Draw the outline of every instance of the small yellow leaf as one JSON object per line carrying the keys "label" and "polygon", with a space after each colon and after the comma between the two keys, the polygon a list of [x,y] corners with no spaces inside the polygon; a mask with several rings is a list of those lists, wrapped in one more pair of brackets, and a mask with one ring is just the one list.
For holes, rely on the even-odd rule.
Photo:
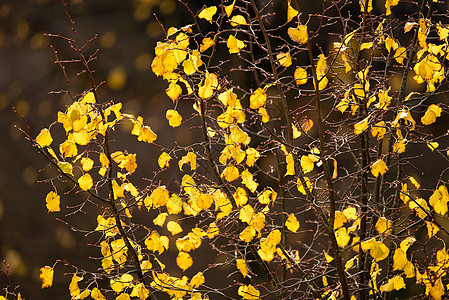
{"label": "small yellow leaf", "polygon": [[56,212],[60,211],[60,196],[54,192],[52,191],[51,191],[47,194],[46,199],[46,206],[49,212]]}
{"label": "small yellow leaf", "polygon": [[81,189],[86,191],[90,189],[93,185],[93,181],[91,176],[87,173],[86,173],[78,179],[78,183]]}
{"label": "small yellow leaf", "polygon": [[388,257],[389,252],[389,248],[384,244],[383,243],[378,241],[375,241],[371,243],[370,248],[370,255],[378,262]]}
{"label": "small yellow leaf", "polygon": [[440,229],[439,228],[439,227],[432,222],[428,221],[424,221],[426,222],[426,226],[428,231],[428,237],[429,239],[433,237],[436,233],[437,234]]}
{"label": "small yellow leaf", "polygon": [[292,212],[287,219],[285,223],[286,228],[293,232],[297,232],[298,228],[299,230],[300,225],[296,217]]}
{"label": "small yellow leaf", "polygon": [[172,221],[169,221],[167,224],[167,228],[169,232],[173,235],[175,235],[182,232],[183,230],[181,226],[176,222]]}
{"label": "small yellow leaf", "polygon": [[219,88],[218,79],[217,75],[213,73],[208,73],[210,72],[206,71],[205,78],[202,85],[199,85],[198,94],[201,98],[205,99],[209,98],[213,95],[214,91],[215,90]]}
{"label": "small yellow leaf", "polygon": [[204,52],[205,51],[215,44],[214,40],[211,38],[204,38],[202,41],[201,45],[200,46],[200,52]]}
{"label": "small yellow leaf", "polygon": [[391,14],[391,7],[396,6],[399,2],[399,0],[386,0],[385,6],[386,8],[386,14],[387,16]]}
{"label": "small yellow leaf", "polygon": [[364,131],[368,128],[369,119],[370,117],[368,116],[359,122],[355,124],[354,125],[354,134],[357,135],[361,134]]}
{"label": "small yellow leaf", "polygon": [[187,155],[183,156],[181,160],[178,162],[178,166],[181,172],[184,164],[189,163],[190,165],[191,170],[196,170],[196,161],[197,155],[193,152],[189,152]]}
{"label": "small yellow leaf", "polygon": [[295,17],[298,15],[298,11],[291,6],[291,0],[288,1],[287,18],[287,22],[289,22]]}
{"label": "small yellow leaf", "polygon": [[307,25],[298,25],[297,28],[291,28],[293,27],[288,28],[287,32],[290,38],[295,42],[296,42],[301,45],[307,42],[308,40],[308,38]]}
{"label": "small yellow leaf", "polygon": [[281,65],[287,68],[288,67],[292,65],[292,62],[290,52],[285,53],[283,52],[282,52],[278,54],[277,55],[276,57],[280,65]]}
{"label": "small yellow leaf", "polygon": [[324,252],[325,258],[328,263],[332,262],[334,259],[333,257],[329,255],[325,250]]}
{"label": "small yellow leaf", "polygon": [[206,20],[211,23],[212,23],[212,19],[214,15],[215,15],[217,11],[217,7],[215,6],[210,6],[212,7],[207,7],[202,10],[201,11],[198,15],[198,17]]}
{"label": "small yellow leaf", "polygon": [[428,107],[428,108],[424,116],[421,118],[421,122],[425,125],[429,125],[435,122],[437,117],[440,117],[441,115],[442,110],[438,105],[432,104]]}
{"label": "small yellow leaf", "polygon": [[238,178],[239,177],[239,173],[238,169],[234,166],[232,165],[228,165],[224,170],[221,175],[222,179],[223,177],[229,182],[230,182]]}
{"label": "small yellow leaf", "polygon": [[447,202],[449,201],[449,196],[448,191],[446,187],[442,185],[440,185],[437,190],[434,191],[429,200],[430,205],[434,208],[435,212],[441,215],[445,215],[448,210]]}
{"label": "small yellow leaf", "polygon": [[141,300],[144,300],[149,298],[149,295],[150,293],[143,283],[139,283],[133,287],[133,289],[130,295],[132,297],[137,297]]}
{"label": "small yellow leaf", "polygon": [[307,83],[308,77],[307,79],[307,74],[306,70],[300,67],[299,67],[295,70],[294,74],[294,78],[295,78],[296,85],[302,85],[306,83]]}
{"label": "small yellow leaf", "polygon": [[46,266],[41,268],[40,269],[40,278],[42,282],[42,284],[41,288],[51,287],[53,283],[53,277],[54,271],[52,267]]}
{"label": "small yellow leaf", "polygon": [[227,45],[230,54],[239,53],[240,50],[246,47],[246,45],[243,41],[236,38],[235,36],[231,35],[230,35],[227,41]]}
{"label": "small yellow leaf", "polygon": [[314,164],[312,160],[311,160],[309,156],[303,155],[300,160],[301,166],[302,169],[305,174],[310,172],[313,171],[314,168]]}
{"label": "small yellow leaf", "polygon": [[295,175],[295,168],[294,161],[292,153],[289,153],[286,158],[287,165],[286,170],[287,168],[285,175],[283,176],[291,175]]}
{"label": "small yellow leaf", "polygon": [[94,162],[93,160],[87,157],[83,157],[81,160],[81,163],[83,171],[87,172],[91,170],[93,168]]}
{"label": "small yellow leaf", "polygon": [[338,246],[343,248],[349,243],[350,239],[350,237],[347,231],[346,227],[340,227],[339,229],[335,230],[335,237],[337,241]]}
{"label": "small yellow leaf", "polygon": [[429,142],[425,145],[427,145],[429,149],[431,149],[432,152],[439,147],[439,143],[437,142]]}
{"label": "small yellow leaf", "polygon": [[51,137],[50,131],[46,128],[45,128],[41,130],[39,134],[36,138],[36,142],[42,147],[50,146],[53,140],[52,135]]}
{"label": "small yellow leaf", "polygon": [[153,223],[158,226],[162,227],[164,225],[166,218],[168,214],[166,213],[160,213],[154,220],[153,218]]}
{"label": "small yellow leaf", "polygon": [[392,222],[384,217],[380,217],[376,223],[375,227],[378,233],[380,234],[384,234],[388,233],[388,234],[392,232]]}
{"label": "small yellow leaf", "polygon": [[76,144],[72,141],[68,140],[65,140],[59,147],[60,153],[66,158],[71,157],[75,157],[77,154],[78,153]]}
{"label": "small yellow leaf", "polygon": [[237,267],[243,276],[244,277],[246,277],[248,273],[248,269],[247,267],[244,259],[237,259],[236,264]]}
{"label": "small yellow leaf", "polygon": [[234,8],[234,7],[236,0],[235,0],[232,2],[233,3],[227,6],[225,6],[225,11],[227,15],[228,19],[230,17]]}
{"label": "small yellow leaf", "polygon": [[91,297],[95,300],[106,300],[106,298],[104,296],[97,287],[94,287],[91,292]]}
{"label": "small yellow leaf", "polygon": [[[304,195],[307,195],[306,191],[304,187],[301,182],[300,178],[298,176],[297,183],[297,188],[300,193]],[[309,179],[310,178],[304,177],[305,182],[308,190],[310,191],[312,187],[312,184]]]}
{"label": "small yellow leaf", "polygon": [[165,168],[169,166],[169,161],[171,160],[171,156],[165,152],[164,152],[159,156],[158,160],[158,164],[161,169]]}
{"label": "small yellow leaf", "polygon": [[406,266],[408,262],[406,254],[403,249],[399,248],[398,247],[395,251],[393,258],[393,271],[399,270],[403,270]]}
{"label": "small yellow leaf", "polygon": [[63,173],[72,175],[73,177],[73,166],[68,162],[58,162],[58,167],[61,169]]}
{"label": "small yellow leaf", "polygon": [[382,159],[378,159],[371,167],[371,172],[375,177],[379,177],[377,176],[381,175],[385,174],[388,169],[388,168],[385,163]]}
{"label": "small yellow leaf", "polygon": [[239,214],[239,218],[242,222],[249,223],[252,219],[254,214],[254,210],[252,206],[248,204],[241,208]]}
{"label": "small yellow leaf", "polygon": [[190,286],[191,285],[195,288],[196,288],[200,286],[205,283],[205,278],[202,272],[198,272],[195,276],[193,276],[190,282]]}
{"label": "small yellow leaf", "polygon": [[167,120],[169,121],[169,125],[172,127],[177,127],[181,125],[182,119],[181,115],[177,112],[177,111],[169,109],[171,110],[167,110],[166,115]]}
{"label": "small yellow leaf", "polygon": [[269,120],[269,116],[266,109],[264,107],[260,107],[258,110],[259,114],[260,113],[262,117],[262,123],[267,123]]}
{"label": "small yellow leaf", "polygon": [[189,268],[193,265],[193,261],[191,257],[188,253],[184,252],[179,252],[179,253],[176,259],[177,264],[179,268],[180,268],[184,271]]}
{"label": "small yellow leaf", "polygon": [[175,81],[171,81],[166,91],[167,96],[169,96],[172,101],[175,101],[181,95],[182,91],[182,89],[180,85],[178,85]]}
{"label": "small yellow leaf", "polygon": [[259,299],[260,295],[260,292],[250,284],[250,285],[247,286],[245,285],[240,286],[238,290],[238,295],[242,296],[244,300],[245,299],[255,299],[253,300]]}
{"label": "small yellow leaf", "polygon": [[394,57],[396,61],[400,64],[403,64],[404,59],[408,58],[407,57],[407,52],[406,48],[402,47],[400,47],[396,49]]}
{"label": "small yellow leaf", "polygon": [[[398,275],[388,280],[388,282],[380,287],[380,291],[383,292],[389,292],[393,290],[399,290],[406,287],[405,283],[403,279],[400,275]],[[387,0],[388,3],[389,0]]]}
{"label": "small yellow leaf", "polygon": [[253,109],[257,109],[265,105],[267,97],[267,96],[264,89],[260,88],[258,88],[250,97],[250,108]]}
{"label": "small yellow leaf", "polygon": [[231,21],[231,25],[234,27],[241,25],[247,25],[247,22],[244,16],[240,15],[236,15],[232,17]]}

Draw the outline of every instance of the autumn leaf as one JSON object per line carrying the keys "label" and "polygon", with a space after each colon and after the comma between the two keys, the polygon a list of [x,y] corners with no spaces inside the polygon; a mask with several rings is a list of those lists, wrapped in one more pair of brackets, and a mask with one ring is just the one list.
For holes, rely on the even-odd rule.
{"label": "autumn leaf", "polygon": [[190,282],[190,286],[191,285],[196,288],[197,287],[198,287],[205,283],[205,278],[202,272],[198,272],[195,276],[193,276]]}
{"label": "autumn leaf", "polygon": [[47,194],[46,199],[46,205],[49,212],[55,212],[60,211],[60,196],[54,192],[52,191],[51,191]]}
{"label": "autumn leaf", "polygon": [[286,68],[292,65],[292,61],[291,57],[290,52],[285,52],[287,53],[281,52],[280,53],[276,55],[276,57],[280,65],[286,67]]}
{"label": "autumn leaf", "polygon": [[40,269],[40,278],[42,282],[42,284],[41,288],[51,287],[53,283],[53,279],[54,271],[52,267],[46,266],[41,268]]}
{"label": "autumn leaf", "polygon": [[288,0],[287,17],[287,22],[289,22],[295,17],[298,15],[298,11],[291,6],[291,0]]}
{"label": "autumn leaf", "polygon": [[296,217],[292,212],[287,219],[285,223],[286,228],[293,232],[297,232],[298,228],[299,230],[300,225]]}
{"label": "autumn leaf", "polygon": [[307,74],[306,70],[300,67],[299,67],[295,70],[294,74],[294,78],[295,78],[296,85],[302,85],[306,83],[307,83],[308,77],[307,79]]}
{"label": "autumn leaf", "polygon": [[189,268],[193,265],[193,261],[191,257],[188,253],[184,252],[179,252],[179,253],[176,259],[176,262],[179,268],[180,268],[184,271]]}
{"label": "autumn leaf", "polygon": [[307,25],[299,25],[295,28],[291,28],[293,27],[288,28],[287,32],[290,38],[295,42],[296,42],[301,45],[307,42],[308,40],[308,38]]}
{"label": "autumn leaf", "polygon": [[169,166],[169,161],[171,160],[171,156],[165,152],[164,152],[159,156],[158,160],[158,164],[161,169],[166,168]]}
{"label": "autumn leaf", "polygon": [[93,185],[93,181],[91,176],[87,173],[86,173],[78,179],[78,183],[81,189],[86,191],[90,189]]}
{"label": "autumn leaf", "polygon": [[203,39],[201,44],[200,47],[200,52],[204,52],[205,51],[215,44],[214,40],[212,38],[208,38],[208,37]]}
{"label": "autumn leaf", "polygon": [[231,26],[235,27],[237,26],[244,25],[248,25],[244,16],[240,15],[236,15],[232,17],[231,22]]}
{"label": "autumn leaf", "polygon": [[236,38],[235,36],[231,35],[230,35],[227,41],[227,45],[230,54],[239,53],[240,50],[246,47],[246,45],[243,41]]}
{"label": "autumn leaf", "polygon": [[265,105],[267,97],[267,96],[264,89],[260,88],[258,88],[250,97],[250,108],[253,109],[257,109]]}
{"label": "autumn leaf", "polygon": [[445,215],[448,210],[447,202],[449,201],[449,196],[448,191],[446,187],[442,185],[440,185],[437,190],[434,191],[429,200],[429,204],[434,208],[435,212],[441,215]]}
{"label": "autumn leaf", "polygon": [[379,177],[377,176],[381,175],[385,174],[388,169],[388,168],[385,163],[382,159],[378,159],[371,167],[371,172],[375,177]]}
{"label": "autumn leaf", "polygon": [[212,23],[212,19],[214,15],[215,15],[217,11],[217,7],[215,6],[210,6],[212,7],[207,7],[201,10],[201,11],[198,15],[198,17],[206,20],[210,23]]}
{"label": "autumn leaf", "polygon": [[167,230],[173,235],[175,235],[182,232],[183,230],[179,224],[178,223],[173,221],[169,221],[167,224]]}
{"label": "autumn leaf", "polygon": [[283,176],[291,175],[295,175],[295,166],[293,157],[292,153],[289,153],[286,158],[287,165],[286,170],[287,168],[285,175]]}
{"label": "autumn leaf", "polygon": [[238,295],[242,296],[244,300],[245,299],[259,299],[260,293],[259,291],[250,284],[250,285],[247,286],[245,285],[240,286],[238,290]]}
{"label": "autumn leaf", "polygon": [[167,110],[166,115],[167,120],[169,121],[169,125],[172,127],[177,127],[181,125],[182,119],[181,115],[177,112],[177,111],[169,109],[171,110]]}
{"label": "autumn leaf", "polygon": [[355,124],[354,125],[354,134],[357,135],[361,134],[363,132],[368,128],[368,124],[369,122],[370,116],[367,117]]}
{"label": "autumn leaf", "polygon": [[440,117],[441,115],[442,110],[438,105],[432,104],[428,107],[428,108],[424,116],[421,118],[421,122],[425,125],[429,125],[435,122],[437,117]]}
{"label": "autumn leaf", "polygon": [[36,142],[42,147],[50,146],[53,140],[52,135],[51,137],[50,131],[46,128],[45,128],[41,130],[39,134],[36,138]]}

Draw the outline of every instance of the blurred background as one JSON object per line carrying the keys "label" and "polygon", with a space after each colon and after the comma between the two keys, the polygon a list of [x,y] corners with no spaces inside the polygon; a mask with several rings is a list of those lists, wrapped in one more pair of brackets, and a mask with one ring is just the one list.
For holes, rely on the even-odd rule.
{"label": "blurred background", "polygon": [[[67,299],[70,276],[55,276],[55,286],[47,290],[40,287],[39,268],[46,265],[52,266],[56,259],[67,260],[76,265],[86,267],[86,255],[98,256],[97,250],[85,245],[85,241],[79,242],[84,234],[72,230],[56,218],[62,218],[69,211],[63,208],[67,202],[61,205],[62,212],[48,215],[45,205],[45,196],[51,189],[51,185],[37,182],[49,177],[44,158],[38,154],[15,126],[25,128],[23,121],[13,112],[13,107],[27,120],[32,136],[36,136],[43,127],[48,127],[56,118],[58,111],[63,111],[72,100],[65,94],[48,94],[66,88],[65,78],[58,65],[54,64],[55,56],[49,45],[53,45],[60,58],[75,58],[64,40],[44,36],[45,33],[65,35],[71,37],[71,29],[62,4],[57,0],[1,0],[0,5],[0,138],[2,147],[0,153],[0,250],[1,268],[4,273],[0,274],[0,290],[8,285],[17,286],[23,297],[31,299]],[[190,18],[186,20],[178,2],[174,0],[68,0],[69,10],[76,23],[76,31],[81,42],[98,35],[88,51],[99,49],[98,60],[92,64],[97,82],[104,81],[108,82],[99,89],[99,96],[103,101],[110,100],[123,103],[124,111],[143,116],[146,123],[159,133],[169,126],[164,117],[168,105],[172,105],[165,93],[166,84],[152,73],[151,67],[156,41],[163,38],[163,31],[153,15],[155,12],[162,23],[177,26],[191,22]],[[81,93],[90,87],[85,78],[74,76],[74,71],[68,68],[74,94]],[[94,226],[97,222],[88,225],[82,214],[70,217],[69,221],[81,230]],[[189,142],[190,134],[188,129],[170,130],[165,139],[171,139],[175,136]],[[155,157],[148,155],[138,159],[138,163],[150,168]],[[68,198],[78,197],[72,193]],[[10,277],[4,275],[7,270]]]}

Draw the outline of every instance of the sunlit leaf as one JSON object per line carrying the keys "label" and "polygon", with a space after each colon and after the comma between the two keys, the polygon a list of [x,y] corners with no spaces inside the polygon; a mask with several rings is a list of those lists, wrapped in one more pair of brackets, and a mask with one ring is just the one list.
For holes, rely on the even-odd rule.
{"label": "sunlit leaf", "polygon": [[215,6],[210,6],[212,7],[207,7],[202,10],[201,11],[198,15],[198,17],[206,20],[211,23],[212,23],[212,19],[214,15],[215,15],[217,11],[217,7]]}
{"label": "sunlit leaf", "polygon": [[179,252],[179,253],[176,259],[176,262],[179,268],[180,268],[184,271],[189,268],[193,265],[193,261],[191,257],[188,253],[184,252]]}
{"label": "sunlit leaf", "polygon": [[240,50],[246,47],[246,45],[244,42],[244,41],[237,39],[234,35],[230,35],[227,41],[227,45],[230,54],[239,53]]}
{"label": "sunlit leaf", "polygon": [[49,212],[56,212],[60,211],[60,196],[54,192],[52,191],[51,191],[47,194],[46,199],[46,206]]}
{"label": "sunlit leaf", "polygon": [[295,70],[294,74],[294,78],[295,78],[296,85],[301,85],[307,83],[308,77],[307,79],[307,74],[306,70],[300,67],[299,67]]}
{"label": "sunlit leaf", "polygon": [[293,232],[297,232],[298,228],[299,230],[300,225],[296,217],[292,212],[287,219],[285,223],[286,228]]}
{"label": "sunlit leaf", "polygon": [[400,275],[398,275],[388,280],[388,282],[380,287],[380,291],[383,292],[389,292],[394,290],[398,290],[402,289],[406,287],[405,283],[403,279]]}
{"label": "sunlit leaf", "polygon": [[53,283],[53,277],[54,271],[52,267],[46,266],[41,268],[40,269],[40,278],[42,283],[41,288],[51,287]]}
{"label": "sunlit leaf", "polygon": [[78,183],[81,189],[86,191],[90,189],[93,185],[93,181],[91,176],[87,173],[86,173],[78,179]]}
{"label": "sunlit leaf", "polygon": [[167,120],[169,121],[169,125],[172,127],[177,127],[181,125],[182,119],[181,115],[177,112],[177,111],[169,109],[171,110],[167,110],[166,115]]}
{"label": "sunlit leaf", "polygon": [[250,284],[250,285],[247,286],[245,285],[240,286],[238,290],[238,295],[243,297],[243,299],[259,299],[260,293],[259,291]]}
{"label": "sunlit leaf", "polygon": [[232,17],[231,22],[231,26],[235,26],[234,27],[242,25],[248,25],[246,20],[244,16],[240,15],[236,15]]}
{"label": "sunlit leaf", "polygon": [[52,135],[51,137],[50,131],[46,128],[45,128],[41,130],[39,134],[36,138],[36,142],[42,147],[50,146],[53,140]]}
{"label": "sunlit leaf", "polygon": [[385,163],[382,159],[378,159],[371,167],[371,173],[376,177],[377,177],[386,173],[387,170],[388,172],[388,168]]}
{"label": "sunlit leaf", "polygon": [[295,42],[296,42],[301,45],[307,42],[308,40],[308,38],[307,25],[299,25],[295,28],[290,27],[287,32],[290,38]]}

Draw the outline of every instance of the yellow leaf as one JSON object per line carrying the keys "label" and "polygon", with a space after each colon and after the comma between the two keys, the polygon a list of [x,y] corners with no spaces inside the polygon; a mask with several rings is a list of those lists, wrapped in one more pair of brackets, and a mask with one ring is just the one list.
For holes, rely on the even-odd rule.
{"label": "yellow leaf", "polygon": [[[388,280],[388,282],[380,287],[380,291],[383,292],[389,292],[393,290],[399,290],[406,287],[405,283],[403,279],[400,275],[398,275]],[[388,3],[389,0],[387,0]]]}
{"label": "yellow leaf", "polygon": [[398,247],[395,251],[393,258],[393,271],[399,270],[403,270],[406,266],[408,262],[406,254],[403,249],[399,248]]}
{"label": "yellow leaf", "polygon": [[[229,141],[233,143],[239,144],[244,143],[248,140],[249,137],[248,134],[243,131],[237,124],[234,124],[230,126],[230,130]],[[244,152],[242,150],[243,154],[244,156]]]}
{"label": "yellow leaf", "polygon": [[160,213],[154,220],[153,218],[153,223],[158,226],[162,227],[164,225],[166,218],[168,214],[166,213]]}
{"label": "yellow leaf", "polygon": [[70,163],[66,162],[58,162],[58,166],[62,171],[63,173],[73,175],[73,167]]}
{"label": "yellow leaf", "polygon": [[425,125],[429,125],[435,122],[437,117],[440,117],[441,115],[442,110],[438,105],[432,104],[428,107],[428,108],[424,116],[421,118],[421,122]]}
{"label": "yellow leaf", "polygon": [[210,240],[219,234],[219,229],[216,224],[217,223],[213,222],[209,225],[207,232],[207,235]]}
{"label": "yellow leaf", "polygon": [[167,210],[169,214],[177,214],[181,212],[182,210],[182,201],[180,197],[175,194],[172,194],[172,195],[169,199],[166,204]]}
{"label": "yellow leaf", "polygon": [[93,185],[93,181],[91,177],[88,173],[86,173],[78,179],[78,183],[81,189],[86,191],[90,189]]}
{"label": "yellow leaf", "polygon": [[288,28],[287,32],[290,38],[295,42],[296,42],[301,45],[307,42],[308,40],[308,38],[307,25],[300,25],[298,24],[297,28],[291,28],[293,27]]}
{"label": "yellow leaf", "polygon": [[[153,190],[149,198],[150,202],[153,206],[155,208],[162,207],[160,206],[165,206],[169,200],[169,193],[165,186],[159,186]],[[149,211],[150,207],[148,207]]]}
{"label": "yellow leaf", "polygon": [[314,164],[312,160],[311,160],[309,156],[303,155],[300,160],[301,166],[302,169],[305,174],[310,172],[313,171],[314,168]]}
{"label": "yellow leaf", "polygon": [[381,89],[378,93],[379,104],[378,102],[375,106],[375,107],[379,109],[388,109],[386,108],[390,105],[392,97],[387,95],[391,88],[392,87],[390,87],[386,90]]}
{"label": "yellow leaf", "polygon": [[260,157],[260,152],[253,148],[248,148],[246,151],[246,164],[250,167],[254,166],[255,161]]}
{"label": "yellow leaf", "polygon": [[449,200],[449,196],[448,191],[446,187],[442,185],[440,185],[437,190],[434,191],[429,200],[430,205],[434,208],[435,212],[441,215],[445,215],[448,210],[447,203]]}
{"label": "yellow leaf", "polygon": [[389,248],[384,244],[383,243],[378,241],[375,241],[371,243],[370,248],[370,255],[378,262],[388,257],[389,252]]}
{"label": "yellow leaf", "polygon": [[292,212],[287,219],[285,223],[286,228],[293,232],[297,232],[298,228],[299,230],[300,225],[296,217]]}
{"label": "yellow leaf", "polygon": [[389,53],[393,50],[394,51],[399,48],[399,43],[395,40],[389,37],[387,37],[385,42],[385,46]]}
{"label": "yellow leaf", "polygon": [[267,96],[264,89],[260,88],[258,88],[250,97],[250,108],[253,109],[257,109],[265,105],[267,97]]}
{"label": "yellow leaf", "polygon": [[294,78],[295,78],[296,85],[301,85],[307,83],[308,77],[307,79],[307,74],[306,70],[300,67],[299,67],[295,70],[294,74]]}
{"label": "yellow leaf", "polygon": [[41,288],[51,287],[53,283],[53,277],[54,271],[52,267],[46,266],[41,268],[40,269],[40,278],[42,282],[42,284]]}
{"label": "yellow leaf", "polygon": [[387,131],[387,129],[386,125],[384,121],[380,121],[372,126],[371,130],[371,134],[372,136],[377,138],[377,140],[379,140],[383,139]]}
{"label": "yellow leaf", "polygon": [[45,128],[41,130],[39,134],[36,138],[36,142],[42,147],[50,146],[53,140],[52,135],[51,137],[50,131],[46,128]]}
{"label": "yellow leaf", "polygon": [[132,297],[137,297],[141,300],[149,299],[148,298],[150,293],[149,292],[146,288],[144,284],[145,283],[139,283],[133,287],[133,289],[130,295]]}
{"label": "yellow leaf", "polygon": [[234,8],[234,7],[236,0],[235,0],[232,2],[233,3],[227,6],[225,6],[225,11],[227,15],[228,19],[230,17]]}
{"label": "yellow leaf", "polygon": [[167,120],[169,121],[169,125],[172,127],[177,127],[181,125],[182,118],[180,114],[177,111],[173,110],[169,109],[171,110],[167,110],[166,115]]}
{"label": "yellow leaf", "polygon": [[[298,176],[297,183],[297,188],[300,193],[304,195],[307,195],[306,190],[305,191],[304,187],[301,182],[299,177]],[[310,191],[312,187],[312,184],[309,179],[310,178],[304,177],[305,182],[308,190]]]}
{"label": "yellow leaf", "polygon": [[366,12],[371,12],[373,7],[372,4],[372,0],[367,0],[369,1],[363,0],[359,0],[360,7],[360,11],[363,13],[365,10],[365,5],[367,5],[366,10],[368,11]]}
{"label": "yellow leaf", "polygon": [[204,38],[202,41],[201,45],[200,46],[200,52],[204,52],[205,51],[215,44],[214,40],[211,38]]}
{"label": "yellow leaf", "polygon": [[191,285],[195,288],[196,288],[200,286],[205,283],[205,278],[202,272],[198,272],[195,276],[193,276],[190,282],[190,286]]}
{"label": "yellow leaf", "polygon": [[196,170],[196,161],[197,155],[193,152],[189,152],[187,155],[183,156],[181,160],[178,162],[178,166],[181,172],[184,164],[189,163],[190,165],[191,170]]}
{"label": "yellow leaf", "polygon": [[169,166],[169,161],[171,160],[171,156],[165,152],[164,152],[159,156],[158,160],[158,164],[161,169],[165,168]]}
{"label": "yellow leaf", "polygon": [[294,161],[292,153],[289,153],[286,158],[287,165],[286,170],[287,168],[285,175],[283,176],[291,175],[295,175],[295,168]]}
{"label": "yellow leaf", "polygon": [[295,17],[298,15],[298,11],[291,6],[291,0],[288,0],[287,17],[287,22],[289,22]]}
{"label": "yellow leaf", "polygon": [[175,101],[181,95],[182,91],[182,89],[180,85],[178,85],[175,81],[171,81],[166,91],[167,96],[169,96],[172,101]]}
{"label": "yellow leaf", "polygon": [[378,233],[381,234],[388,234],[392,232],[392,222],[384,217],[380,217],[376,223],[375,227]]}
{"label": "yellow leaf", "polygon": [[441,278],[438,278],[435,282],[433,286],[430,287],[430,293],[431,297],[435,300],[440,300],[445,293],[444,287]]}
{"label": "yellow leaf", "polygon": [[262,192],[257,196],[258,200],[261,204],[267,205],[271,203],[269,202],[273,202],[275,201],[277,197],[277,193],[270,188],[268,188]]}
{"label": "yellow leaf", "polygon": [[324,252],[325,258],[328,263],[332,262],[334,259],[333,257],[329,255],[325,250]]}
{"label": "yellow leaf", "polygon": [[202,85],[200,85],[198,90],[198,94],[201,98],[206,99],[212,96],[214,91],[215,90],[219,88],[218,82],[218,78],[216,74],[207,72],[206,70],[205,78]]}
{"label": "yellow leaf", "polygon": [[285,52],[280,52],[276,57],[280,65],[281,65],[287,68],[288,67],[292,65],[292,62],[290,52],[284,53]]}
{"label": "yellow leaf", "polygon": [[247,25],[247,22],[244,16],[240,15],[236,15],[232,17],[231,22],[231,26],[235,27],[241,25]]}
{"label": "yellow leaf", "polygon": [[94,162],[93,160],[87,157],[83,157],[81,160],[82,169],[86,172],[91,170],[93,168]]}
{"label": "yellow leaf", "polygon": [[378,159],[371,167],[371,172],[375,177],[379,177],[377,176],[381,175],[385,174],[388,169],[388,168],[385,163],[382,159]]}
{"label": "yellow leaf", "polygon": [[217,11],[217,7],[215,6],[210,6],[212,7],[207,7],[201,10],[201,11],[198,15],[198,17],[206,20],[211,23],[212,23],[212,19],[215,14]]}
{"label": "yellow leaf", "polygon": [[231,35],[230,35],[227,41],[227,45],[230,54],[239,53],[240,50],[246,47],[246,45],[243,41],[236,38],[235,36]]}
{"label": "yellow leaf", "polygon": [[439,147],[439,143],[437,142],[429,142],[425,145],[427,145],[429,149],[431,149],[432,152]]}
{"label": "yellow leaf", "polygon": [[360,46],[360,51],[363,51],[364,50],[373,48],[373,42],[364,42],[366,43],[362,43]]}
{"label": "yellow leaf", "polygon": [[386,14],[387,16],[391,14],[391,7],[396,6],[399,2],[399,0],[386,0],[385,6],[386,8]]}
{"label": "yellow leaf", "polygon": [[404,59],[408,58],[407,57],[407,52],[406,48],[402,47],[400,47],[396,49],[394,57],[396,61],[400,64],[403,64]]}
{"label": "yellow leaf", "polygon": [[349,243],[350,239],[350,237],[347,231],[346,227],[342,227],[336,230],[335,231],[335,237],[337,241],[338,246],[343,248]]}
{"label": "yellow leaf", "polygon": [[269,120],[269,116],[266,109],[264,107],[260,107],[258,110],[262,117],[262,121],[263,123],[267,123]]}
{"label": "yellow leaf", "polygon": [[[316,66],[316,72],[318,83],[318,88],[319,90],[323,90],[327,85],[328,84],[328,80],[325,76],[327,71],[327,61],[325,56],[323,55],[325,54],[320,54],[319,57],[319,59]],[[316,86],[315,80],[314,82],[314,86]]]}
{"label": "yellow leaf", "polygon": [[240,286],[238,290],[238,295],[242,296],[244,300],[245,299],[259,299],[260,295],[260,292],[250,284],[250,285],[247,286],[245,285]]}
{"label": "yellow leaf", "polygon": [[248,200],[247,194],[244,188],[240,187],[238,187],[236,191],[233,195],[233,197],[235,200],[237,206],[240,207],[246,204]]}
{"label": "yellow leaf", "polygon": [[104,296],[97,287],[94,287],[91,292],[91,297],[95,300],[106,300],[106,298]]}
{"label": "yellow leaf", "polygon": [[357,210],[356,208],[351,206],[352,207],[348,207],[343,210],[343,213],[347,219],[353,220],[357,220],[358,219]]}
{"label": "yellow leaf", "polygon": [[180,225],[176,222],[173,221],[169,221],[167,224],[167,228],[169,232],[173,235],[175,235],[182,232],[183,230]]}
{"label": "yellow leaf", "polygon": [[120,294],[118,297],[117,296],[115,300],[131,300],[130,296],[128,295],[130,294],[125,293]]}
{"label": "yellow leaf", "polygon": [[247,226],[239,235],[239,238],[243,241],[247,243],[249,243],[254,238],[256,233],[255,229],[251,226]]}
{"label": "yellow leaf", "polygon": [[428,221],[424,221],[426,222],[426,226],[428,231],[428,237],[429,239],[433,237],[436,233],[437,234],[440,229],[439,228],[439,227],[432,222]]}
{"label": "yellow leaf", "polygon": [[54,192],[52,191],[51,191],[47,194],[46,199],[46,206],[49,212],[56,212],[60,211],[60,196]]}
{"label": "yellow leaf", "polygon": [[404,33],[406,33],[410,31],[415,25],[418,25],[418,23],[414,22],[406,22],[404,26]]}
{"label": "yellow leaf", "polygon": [[69,285],[69,288],[70,294],[72,298],[79,295],[81,293],[79,288],[78,286],[78,282],[84,278],[80,277],[79,277],[75,274],[73,274],[71,282]]}
{"label": "yellow leaf", "polygon": [[60,153],[66,158],[71,157],[75,157],[77,154],[78,153],[76,144],[72,141],[68,140],[65,140],[59,147]]}
{"label": "yellow leaf", "polygon": [[247,204],[241,208],[239,214],[239,218],[242,222],[249,223],[252,219],[254,214],[254,210],[251,205]]}
{"label": "yellow leaf", "polygon": [[189,268],[193,265],[193,261],[191,257],[188,253],[184,252],[179,252],[179,253],[176,259],[177,265],[184,271]]}
{"label": "yellow leaf", "polygon": [[367,117],[355,124],[354,125],[354,134],[357,135],[358,135],[365,131],[368,127],[369,119],[370,118],[369,116]]}
{"label": "yellow leaf", "polygon": [[239,177],[239,173],[238,169],[234,166],[232,165],[228,165],[224,170],[221,175],[222,179],[223,177],[229,182],[230,182],[238,178]]}
{"label": "yellow leaf", "polygon": [[244,259],[237,259],[236,264],[237,267],[243,276],[244,277],[246,277],[248,273],[248,269],[247,267]]}

